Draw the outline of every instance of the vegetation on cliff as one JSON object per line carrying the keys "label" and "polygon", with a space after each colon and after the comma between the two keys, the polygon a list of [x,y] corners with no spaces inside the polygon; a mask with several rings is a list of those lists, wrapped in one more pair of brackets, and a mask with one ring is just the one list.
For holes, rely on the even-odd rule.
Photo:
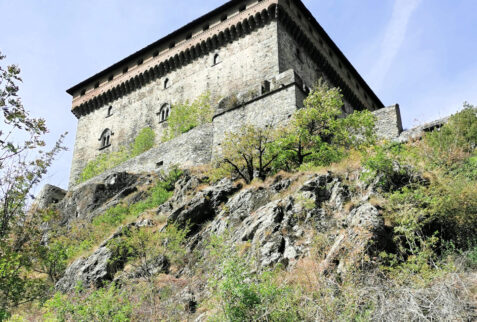
{"label": "vegetation on cliff", "polygon": [[[404,143],[377,142],[373,134],[373,117],[365,111],[341,118],[341,95],[339,90],[320,82],[293,117],[289,127],[275,129],[246,126],[237,134],[229,134],[230,144],[224,146],[224,159],[215,170],[212,166],[150,175],[115,174],[103,184],[92,183],[68,194],[63,201],[49,209],[26,212],[28,187],[38,180],[61,145],[44,161],[25,165],[29,173],[19,175],[20,185],[9,185],[11,194],[2,195],[1,210],[7,229],[0,239],[0,320],[93,321],[168,320],[228,321],[441,320],[472,320],[476,318],[477,216],[477,111],[468,104],[438,131],[425,134],[422,139]],[[150,136],[145,135],[132,150],[138,153],[150,147]],[[14,146],[2,142],[1,153],[6,156],[16,155]],[[5,99],[7,125],[12,114]],[[8,172],[2,172],[2,182],[8,183]],[[20,112],[18,120],[30,120]]]}
{"label": "vegetation on cliff", "polygon": [[31,201],[30,195],[34,186],[39,183],[54,159],[60,151],[65,149],[62,143],[64,135],[62,135],[51,150],[45,151],[46,144],[42,137],[48,132],[44,119],[32,118],[24,107],[18,94],[21,81],[19,68],[14,65],[3,66],[4,57],[0,51],[0,108],[2,112],[2,117],[0,129],[0,320],[5,319],[11,309],[22,303],[32,301],[44,295],[44,290],[41,278],[34,277],[34,271],[39,268],[32,254],[36,254],[41,248],[35,239],[41,223],[41,218],[34,218],[27,213],[26,209]]}
{"label": "vegetation on cliff", "polygon": [[167,122],[167,127],[162,139],[163,142],[168,141],[180,135],[185,133],[198,126],[212,122],[213,112],[214,112],[209,93],[208,92],[201,95],[192,102],[187,101],[183,103],[175,104],[171,107],[171,112]]}
{"label": "vegetation on cliff", "polygon": [[115,152],[103,153],[99,155],[93,160],[89,161],[79,176],[77,184],[81,183],[101,174],[106,171],[115,167],[122,163],[143,153],[151,149],[155,143],[155,132],[150,128],[143,128],[138,134],[132,144],[127,148],[123,148]]}

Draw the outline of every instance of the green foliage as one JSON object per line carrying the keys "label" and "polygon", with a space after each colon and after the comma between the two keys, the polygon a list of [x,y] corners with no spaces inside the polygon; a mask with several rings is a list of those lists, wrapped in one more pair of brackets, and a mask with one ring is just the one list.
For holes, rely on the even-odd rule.
{"label": "green foliage", "polygon": [[450,117],[449,121],[438,131],[427,133],[424,139],[429,148],[426,151],[427,157],[436,165],[451,168],[457,164],[466,159],[474,152],[477,147],[477,108],[467,103],[464,103],[464,109],[460,112]]}
{"label": "green foliage", "polygon": [[151,128],[147,127],[141,130],[138,134],[135,140],[130,149],[131,150],[130,155],[131,158],[135,157],[149,150],[154,146],[155,140],[155,134],[154,132]]}
{"label": "green foliage", "polygon": [[176,265],[183,265],[186,258],[186,246],[185,248],[186,237],[189,232],[189,228],[181,229],[174,225],[167,225],[165,230],[158,232],[151,229],[142,229],[134,232],[125,240],[122,241],[126,243],[128,248],[132,250],[129,254],[129,261],[136,261],[133,265],[138,266],[146,273],[147,277],[153,277],[149,275],[152,270],[149,267],[154,259],[162,255],[167,257],[171,264]]}
{"label": "green foliage", "polygon": [[387,143],[382,145],[376,145],[367,150],[362,152],[363,156],[363,160],[362,165],[366,171],[362,174],[361,179],[370,183],[376,179],[377,179],[376,184],[385,191],[393,190],[402,186],[401,178],[407,175],[407,168],[400,165],[404,162],[408,153],[407,147],[399,143]]}
{"label": "green foliage", "polygon": [[235,247],[227,246],[226,241],[222,237],[213,236],[208,248],[212,256],[218,258],[218,274],[208,281],[215,292],[214,294],[220,304],[220,312],[210,320],[218,321],[301,321],[295,295],[292,288],[283,283],[280,283],[277,277],[280,270],[259,272],[253,268],[247,259],[239,255]]}
{"label": "green foliage", "polygon": [[126,292],[119,289],[112,285],[112,286],[99,289],[88,293],[84,293],[79,290],[74,294],[69,296],[57,292],[52,299],[48,300],[45,304],[45,308],[46,312],[44,318],[49,321],[53,320],[58,321],[82,321],[86,322],[93,321],[130,321],[133,307],[127,297]]}
{"label": "green foliage", "polygon": [[106,153],[102,153],[93,160],[89,161],[81,173],[77,183],[84,182],[114,167],[149,150],[154,146],[155,138],[155,134],[151,128],[143,128],[139,133],[129,148],[121,148],[119,151]]}
{"label": "green foliage", "polygon": [[63,243],[58,241],[55,241],[48,244],[49,245],[40,244],[36,252],[36,256],[39,266],[38,271],[47,274],[51,282],[54,284],[59,280],[67,266],[68,253],[67,249]]}
{"label": "green foliage", "polygon": [[280,129],[277,139],[272,146],[272,150],[277,152],[278,156],[274,166],[278,169],[292,170],[298,168],[304,163],[312,163],[316,165],[327,165],[341,160],[350,148],[361,149],[372,144],[375,138],[374,130],[375,118],[369,111],[356,112],[341,118],[343,102],[341,91],[337,88],[331,88],[326,82],[321,79],[304,102],[304,107],[294,114],[290,124]]}
{"label": "green foliage", "polygon": [[0,52],[0,116],[1,120],[0,131],[0,320],[6,319],[10,311],[21,303],[26,303],[43,295],[47,285],[46,280],[32,277],[35,264],[32,258],[33,252],[37,247],[37,240],[33,241],[31,234],[35,235],[39,230],[38,225],[31,226],[36,222],[33,214],[27,212],[32,190],[41,180],[57,155],[65,148],[62,143],[66,133],[62,135],[51,150],[45,150],[46,144],[42,137],[49,132],[44,120],[39,118],[32,118],[23,105],[19,95],[21,81],[19,68],[15,65],[3,66],[4,57]]}
{"label": "green foliage", "polygon": [[350,149],[361,150],[371,145],[375,140],[375,118],[369,111],[357,112],[342,118],[342,109],[343,103],[342,94],[338,88],[332,88],[321,79],[304,102],[304,107],[295,112],[292,119],[286,126],[273,130],[269,126],[264,129],[245,124],[237,133],[228,133],[222,146],[222,154],[223,158],[220,163],[220,171],[216,171],[216,174],[237,174],[249,184],[256,176],[263,180],[268,174],[282,170],[291,171],[298,169],[305,163],[315,166],[324,166],[341,160],[347,155]]}
{"label": "green foliage", "polygon": [[70,232],[68,239],[60,233],[56,240],[63,243],[68,255],[68,259],[74,258],[80,254],[91,249],[109,235],[121,225],[123,225],[135,219],[147,210],[157,208],[165,202],[171,197],[175,182],[181,177],[182,171],[178,168],[172,168],[167,175],[163,173],[160,180],[152,187],[147,192],[147,198],[130,205],[119,204],[114,207],[110,208],[102,214],[94,218],[92,223],[85,223],[74,226]]}
{"label": "green foliage", "polygon": [[237,133],[227,133],[222,148],[222,159],[220,166],[226,174],[235,172],[248,183],[252,182],[255,177],[263,180],[270,171],[272,162],[276,159],[278,153],[271,153],[270,145],[273,141],[275,137],[274,131],[270,127],[263,128],[247,125],[241,128]]}
{"label": "green foliage", "polygon": [[181,104],[176,104],[171,107],[171,112],[167,122],[168,127],[164,136],[162,139],[163,142],[168,141],[200,125],[208,123],[212,121],[213,114],[213,110],[210,99],[210,93],[204,93],[192,102],[187,101]]}

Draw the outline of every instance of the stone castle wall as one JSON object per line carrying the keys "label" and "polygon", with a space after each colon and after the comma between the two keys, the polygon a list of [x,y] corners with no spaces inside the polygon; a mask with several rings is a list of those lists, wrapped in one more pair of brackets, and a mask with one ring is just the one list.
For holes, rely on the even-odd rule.
{"label": "stone castle wall", "polygon": [[[204,41],[189,54],[187,58],[177,56],[178,64],[171,58],[158,71],[141,74],[143,82],[135,78],[122,84],[119,90],[103,93],[109,87],[149,64],[145,61],[130,69],[111,77],[111,84],[104,79],[93,89],[89,83],[88,93],[78,94],[81,86],[73,91],[73,112],[79,117],[70,178],[70,187],[74,184],[87,163],[103,153],[114,152],[129,146],[142,128],[149,127],[155,131],[158,145],[167,127],[167,121],[162,121],[160,113],[162,107],[193,100],[208,91],[216,111],[213,123],[207,131],[197,131],[209,137],[203,139],[188,133],[191,138],[175,146],[169,142],[145,154],[152,160],[136,158],[125,165],[128,170],[147,171],[177,163],[184,165],[206,163],[216,158],[227,132],[233,131],[246,124],[275,126],[288,120],[296,109],[303,105],[303,99],[319,78],[323,77],[334,86],[342,85],[345,100],[344,111],[351,114],[353,106],[375,110],[377,105],[363,86],[363,82],[331,40],[309,19],[303,18],[304,10],[299,8],[300,2],[276,0],[257,1],[247,0],[247,7],[235,14],[233,7],[224,16],[212,18],[214,26],[204,28],[203,35],[228,27],[215,38]],[[101,149],[101,135],[106,130],[110,131],[110,144]],[[187,44],[187,38],[177,47],[172,46],[169,50],[178,51]],[[388,119],[397,121],[384,112],[384,124],[389,124]],[[167,53],[169,49],[160,47],[161,53]],[[396,130],[396,126],[390,125],[387,131]],[[91,102],[85,102],[95,95],[99,96]],[[195,30],[193,34],[201,34],[201,30]],[[199,41],[193,37],[190,41]]]}
{"label": "stone castle wall", "polygon": [[[252,86],[259,87],[263,80],[271,78],[278,74],[278,54],[277,25],[276,21],[271,21],[265,26],[256,30],[240,39],[230,43],[215,52],[200,58],[196,61],[170,73],[166,77],[160,78],[136,91],[84,116],[79,119],[71,172],[70,178],[77,178],[81,171],[88,162],[102,153],[109,151],[116,151],[132,143],[138,132],[145,127],[151,127],[155,132],[159,141],[167,124],[160,123],[159,110],[165,104],[172,104],[192,100],[206,92],[210,92],[213,101]],[[100,136],[105,129],[110,129],[113,134],[111,138],[111,147],[100,152]],[[213,65],[215,54],[219,54],[219,64]],[[163,84],[168,78],[170,86],[165,89]],[[108,116],[108,109],[112,105],[112,115]]]}

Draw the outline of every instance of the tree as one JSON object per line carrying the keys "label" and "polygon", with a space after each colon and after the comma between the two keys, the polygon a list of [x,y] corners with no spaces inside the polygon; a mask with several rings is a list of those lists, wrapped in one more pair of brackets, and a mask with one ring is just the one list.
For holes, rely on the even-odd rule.
{"label": "tree", "polygon": [[[20,70],[16,65],[5,66],[0,64],[0,107],[2,111],[2,125],[0,131],[0,320],[5,318],[9,309],[21,303],[36,298],[42,287],[38,280],[29,278],[28,274],[32,266],[32,260],[30,254],[22,248],[30,241],[30,231],[28,223],[34,214],[28,212],[27,210],[30,193],[35,185],[39,183],[57,154],[65,148],[62,143],[66,133],[62,135],[50,151],[44,151],[46,144],[42,137],[48,132],[44,119],[31,117],[23,105],[19,96]],[[4,60],[5,56],[0,53],[0,63]]]}
{"label": "tree", "polygon": [[300,109],[294,114],[290,124],[280,129],[279,135],[272,148],[279,155],[274,165],[276,168],[290,170],[299,166],[306,162],[312,162],[318,165],[326,165],[339,160],[344,156],[345,150],[353,147],[357,148],[373,142],[374,134],[374,117],[369,111],[357,112],[343,117],[342,107],[344,103],[340,89],[330,87],[324,80],[320,79],[304,102],[304,108]]}
{"label": "tree", "polygon": [[255,178],[264,179],[270,171],[272,162],[276,159],[278,153],[271,153],[270,146],[275,137],[274,132],[270,126],[263,128],[257,127],[250,125],[245,125],[237,132],[227,133],[223,145],[221,166],[229,173],[235,172],[249,184]]}

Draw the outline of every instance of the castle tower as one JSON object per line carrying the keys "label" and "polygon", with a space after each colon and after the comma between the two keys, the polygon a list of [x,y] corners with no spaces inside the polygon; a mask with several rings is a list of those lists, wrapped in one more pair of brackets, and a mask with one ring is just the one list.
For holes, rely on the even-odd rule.
{"label": "castle tower", "polygon": [[[245,123],[260,125],[285,121],[302,103],[308,91],[321,76],[341,88],[345,99],[345,111],[368,109],[375,110],[382,108],[382,103],[300,0],[232,0],[172,33],[74,86],[67,91],[73,97],[72,112],[79,119],[69,186],[75,182],[85,165],[100,154],[118,150],[132,141],[140,129],[150,126],[160,138],[167,125],[167,117],[172,106],[176,103],[192,100],[208,91],[214,100],[222,99],[217,107],[213,123],[200,134],[207,137],[202,144],[208,144],[210,153],[196,162],[189,152],[182,153],[185,162],[195,164],[211,158],[227,132]],[[154,164],[166,165],[171,158],[168,153],[174,153],[174,161],[180,160],[181,149],[194,149],[177,143],[173,151],[163,148]]]}

